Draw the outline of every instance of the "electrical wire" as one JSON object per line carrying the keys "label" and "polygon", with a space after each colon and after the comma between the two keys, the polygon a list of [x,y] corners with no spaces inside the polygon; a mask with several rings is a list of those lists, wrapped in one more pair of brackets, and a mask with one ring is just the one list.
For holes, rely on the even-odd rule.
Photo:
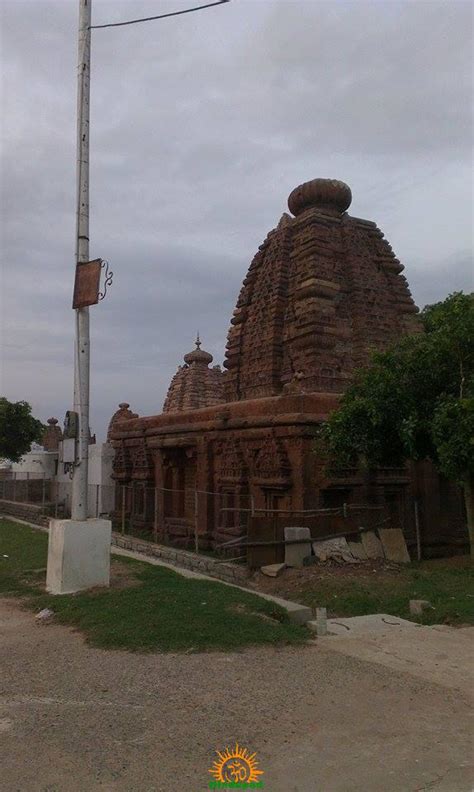
{"label": "electrical wire", "polygon": [[91,25],[89,29],[93,29],[115,27],[150,21],[189,13],[225,3],[230,2],[230,0],[216,0],[218,1],[195,7],[149,17],[120,22],[97,25]]}

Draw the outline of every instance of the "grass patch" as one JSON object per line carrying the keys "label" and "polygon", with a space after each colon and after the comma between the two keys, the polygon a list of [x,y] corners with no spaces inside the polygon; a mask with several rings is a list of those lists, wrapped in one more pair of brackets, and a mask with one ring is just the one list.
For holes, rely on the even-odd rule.
{"label": "grass patch", "polygon": [[306,628],[289,622],[286,611],[254,595],[214,582],[184,578],[171,570],[119,557],[112,557],[112,575],[119,565],[123,576],[124,563],[128,565],[132,585],[99,589],[74,595],[52,596],[44,593],[45,572],[48,538],[46,534],[8,520],[0,520],[0,593],[25,597],[26,604],[36,610],[46,607],[53,609],[56,621],[79,628],[93,646],[136,651],[178,651],[235,650],[245,646],[261,644],[281,645],[303,643],[310,634]]}
{"label": "grass patch", "polygon": [[[354,570],[338,570],[332,574],[329,568],[314,567],[309,578],[304,581],[299,581],[298,590],[285,591],[283,582],[279,594],[293,598],[312,607],[327,607],[329,617],[346,617],[378,613],[385,613],[426,624],[474,624],[474,570],[468,557],[459,558],[423,562],[409,565],[394,571],[381,568],[373,572],[372,565]],[[433,607],[417,618],[409,613],[409,599],[427,599]]]}

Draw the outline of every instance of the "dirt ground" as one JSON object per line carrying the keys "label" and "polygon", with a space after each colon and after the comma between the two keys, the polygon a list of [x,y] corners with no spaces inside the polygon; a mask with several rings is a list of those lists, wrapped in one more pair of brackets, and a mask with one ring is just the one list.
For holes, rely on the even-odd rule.
{"label": "dirt ground", "polygon": [[332,580],[339,577],[345,581],[356,580],[361,582],[380,581],[385,581],[389,584],[390,580],[399,578],[403,573],[403,566],[392,564],[387,564],[376,561],[370,561],[357,564],[338,564],[334,562],[316,563],[310,566],[301,568],[286,568],[279,576],[274,578],[266,576],[259,571],[254,572],[249,585],[256,590],[296,600],[301,593],[306,591],[322,580]]}
{"label": "dirt ground", "polygon": [[[318,582],[328,582],[340,580],[342,582],[356,581],[362,584],[383,583],[390,587],[391,583],[404,579],[406,570],[404,566],[384,561],[372,560],[351,564],[339,564],[333,561],[321,562],[302,568],[286,568],[277,578],[269,577],[256,570],[249,582],[249,588],[296,601],[301,595],[317,588]],[[460,555],[445,559],[435,559],[423,562],[425,569],[435,569],[440,566],[444,568],[465,568],[467,564],[466,556]]]}
{"label": "dirt ground", "polygon": [[[430,651],[423,650],[427,628],[416,628],[415,635],[388,648],[379,637],[375,652],[361,639],[349,646],[347,639],[327,638],[303,648],[253,649],[234,654],[142,655],[92,649],[73,630],[54,624],[41,624],[12,600],[0,600],[0,730],[1,760],[0,785],[1,792],[152,792],[207,789],[215,750],[238,743],[257,752],[267,792],[467,792],[473,788],[474,772],[468,766],[472,738],[470,683],[466,675],[467,656],[472,653],[472,631],[456,630],[453,640],[447,631],[430,632]],[[424,655],[425,666],[415,658]]]}

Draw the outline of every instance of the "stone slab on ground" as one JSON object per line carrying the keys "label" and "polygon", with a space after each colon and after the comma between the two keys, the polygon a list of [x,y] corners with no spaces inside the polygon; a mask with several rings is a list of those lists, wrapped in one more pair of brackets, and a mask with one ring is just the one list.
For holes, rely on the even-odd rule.
{"label": "stone slab on ground", "polygon": [[379,535],[385,557],[388,560],[397,563],[410,563],[411,560],[408,551],[402,529],[396,528],[389,529],[387,528],[377,530]]}
{"label": "stone slab on ground", "polygon": [[[397,629],[404,628],[419,628],[419,625],[411,621],[387,614],[369,614],[371,615],[343,618],[328,619],[327,623],[328,635],[342,635],[347,637],[364,635],[369,636],[374,633],[380,634],[381,633],[392,632]],[[314,629],[311,624],[311,629]]]}
{"label": "stone slab on ground", "polygon": [[420,679],[463,692],[472,700],[474,688],[474,665],[471,660],[474,655],[474,627],[431,626],[419,625],[399,619],[400,625],[385,629],[375,629],[371,632],[349,633],[335,635],[317,640],[320,651],[329,650],[342,653],[369,662],[377,663],[398,672],[404,672]]}
{"label": "stone slab on ground", "polygon": [[[285,541],[297,540],[297,544],[285,544],[285,566],[299,568],[303,567],[305,557],[311,555],[311,536],[310,529],[305,526],[290,526],[284,528],[284,535]],[[307,539],[307,542],[301,541]]]}
{"label": "stone slab on ground", "polygon": [[414,599],[409,601],[409,605],[410,613],[414,615],[422,615],[423,611],[428,609],[431,607],[431,603],[427,600],[416,600]]}
{"label": "stone slab on ground", "polygon": [[284,570],[286,566],[285,563],[275,563],[277,564],[266,565],[261,567],[260,570],[263,574],[269,577],[276,577],[280,575]]}
{"label": "stone slab on ground", "polygon": [[348,540],[348,544],[350,551],[355,558],[361,561],[366,561],[368,558],[367,553],[362,542],[363,541],[352,541]]}
{"label": "stone slab on ground", "polygon": [[376,534],[372,531],[367,531],[362,533],[362,543],[365,551],[367,555],[368,559],[383,559],[384,555],[382,545],[379,539]]}
{"label": "stone slab on ground", "polygon": [[346,539],[343,537],[337,537],[337,538],[313,542],[313,551],[315,555],[320,561],[333,560],[345,563],[357,563],[357,559],[352,554]]}

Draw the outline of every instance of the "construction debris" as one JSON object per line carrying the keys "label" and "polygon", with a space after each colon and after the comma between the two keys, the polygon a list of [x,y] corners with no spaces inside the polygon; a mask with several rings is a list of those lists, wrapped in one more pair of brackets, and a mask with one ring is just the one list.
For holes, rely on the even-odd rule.
{"label": "construction debris", "polygon": [[287,564],[283,563],[274,563],[276,564],[266,565],[261,567],[260,571],[265,575],[269,577],[276,577],[280,575],[284,570]]}
{"label": "construction debris", "polygon": [[420,615],[427,609],[432,607],[430,602],[426,600],[410,600],[409,605],[410,613],[413,615]]}
{"label": "construction debris", "polygon": [[354,557],[345,538],[343,536],[338,538],[313,542],[313,551],[316,558],[321,561],[333,560],[339,563],[358,563],[358,559]]}
{"label": "construction debris", "polygon": [[36,620],[42,622],[47,621],[53,618],[54,617],[54,613],[51,609],[45,608],[38,612],[35,617]]}

